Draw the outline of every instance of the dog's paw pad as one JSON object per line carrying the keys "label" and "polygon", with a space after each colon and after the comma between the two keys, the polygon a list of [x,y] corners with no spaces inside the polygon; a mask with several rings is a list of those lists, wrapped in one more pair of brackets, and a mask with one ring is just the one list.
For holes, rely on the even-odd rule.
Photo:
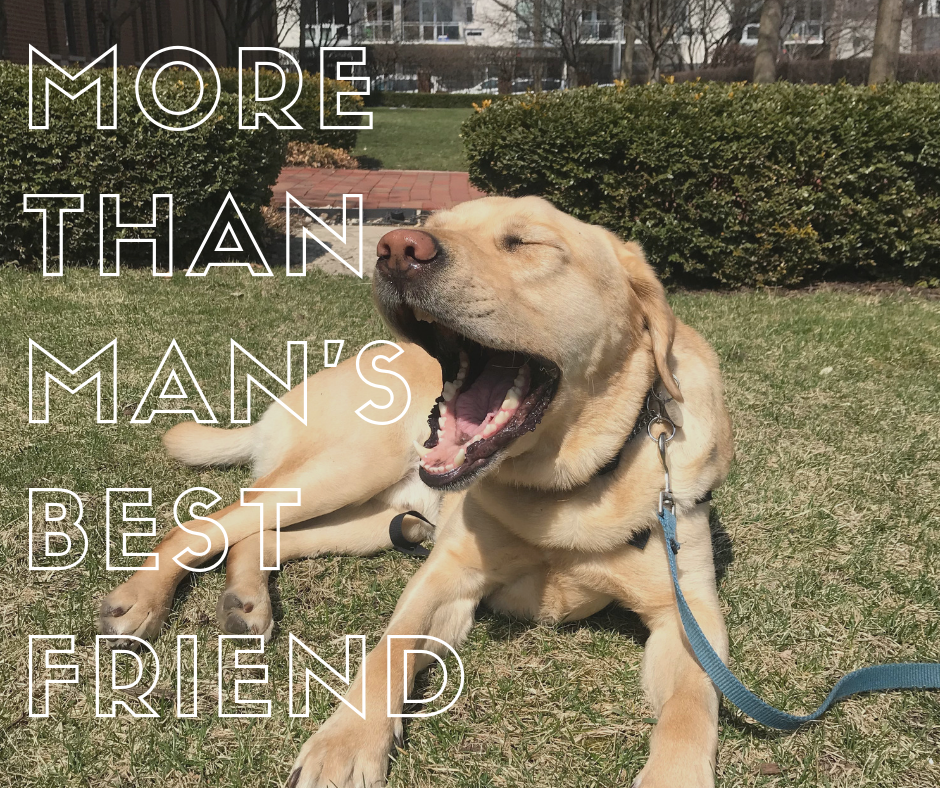
{"label": "dog's paw pad", "polygon": [[217,617],[220,628],[226,634],[244,635],[249,634],[269,637],[274,627],[273,615],[268,597],[265,589],[262,598],[256,598],[252,595],[243,592],[227,591],[220,598],[217,608]]}
{"label": "dog's paw pad", "polygon": [[113,646],[126,646],[134,643],[128,636],[149,640],[158,634],[168,614],[168,603],[165,599],[146,595],[145,590],[129,583],[125,583],[115,589],[102,600],[100,607],[97,627],[100,634],[108,636]]}

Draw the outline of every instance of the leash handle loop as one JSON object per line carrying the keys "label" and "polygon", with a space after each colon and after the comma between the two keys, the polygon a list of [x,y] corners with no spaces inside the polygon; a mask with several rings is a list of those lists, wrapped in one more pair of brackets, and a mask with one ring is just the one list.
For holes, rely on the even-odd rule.
{"label": "leash handle loop", "polygon": [[658,514],[668,547],[666,551],[677,603],[685,632],[697,660],[714,684],[737,708],[761,724],[776,729],[790,731],[795,730],[804,724],[818,719],[838,700],[858,693],[904,689],[940,689],[940,664],[922,663],[904,663],[870,666],[849,673],[838,681],[822,704],[813,713],[800,716],[787,713],[768,704],[745,687],[722,661],[709,642],[699,626],[681,591],[675,555],[679,548],[676,529],[676,518],[673,511],[666,510]]}

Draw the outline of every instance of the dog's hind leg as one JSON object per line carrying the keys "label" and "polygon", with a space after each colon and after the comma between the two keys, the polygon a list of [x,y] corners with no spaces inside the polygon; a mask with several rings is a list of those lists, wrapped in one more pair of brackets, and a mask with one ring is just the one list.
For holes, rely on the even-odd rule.
{"label": "dog's hind leg", "polygon": [[[362,556],[374,554],[393,547],[389,536],[389,522],[400,510],[379,499],[373,499],[365,504],[348,507],[280,531],[280,563],[331,553]],[[217,604],[217,617],[221,631],[230,634],[262,634],[267,637],[272,632],[274,620],[268,587],[270,570],[261,568],[260,532],[236,543],[229,552],[226,565],[226,587]],[[403,533],[409,541],[420,542],[430,535],[431,527],[416,518],[408,517],[403,526]],[[264,566],[272,567],[278,559],[277,548],[273,533],[264,538]],[[434,519],[436,511],[424,511],[426,518]]]}

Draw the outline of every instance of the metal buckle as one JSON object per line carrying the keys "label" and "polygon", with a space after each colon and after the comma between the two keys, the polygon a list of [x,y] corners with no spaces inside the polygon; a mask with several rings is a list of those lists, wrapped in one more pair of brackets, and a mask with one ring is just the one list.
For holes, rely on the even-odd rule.
{"label": "metal buckle", "polygon": [[[666,444],[674,438],[677,430],[676,426],[666,413],[665,406],[672,398],[667,395],[664,399],[652,388],[647,398],[647,409],[654,414],[647,426],[648,437],[657,444],[664,475],[664,486],[659,495],[658,513],[663,515],[667,506],[671,513],[675,515],[675,503],[672,492],[670,475],[666,457]],[[666,431],[654,437],[652,429],[657,424],[665,425]],[[677,377],[673,376],[678,387],[679,383]],[[652,405],[655,398],[656,406]]]}

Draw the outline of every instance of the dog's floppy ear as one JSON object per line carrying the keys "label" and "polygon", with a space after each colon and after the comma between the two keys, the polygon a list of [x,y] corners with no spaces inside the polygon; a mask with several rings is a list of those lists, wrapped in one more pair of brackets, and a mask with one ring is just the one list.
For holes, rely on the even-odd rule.
{"label": "dog's floppy ear", "polygon": [[640,309],[651,337],[655,365],[664,387],[675,400],[682,401],[682,397],[669,366],[668,359],[674,340],[676,324],[676,319],[673,311],[666,300],[665,291],[654,270],[647,262],[640,246],[634,243],[621,243],[619,253],[620,259],[629,276],[630,283],[639,301]]}

